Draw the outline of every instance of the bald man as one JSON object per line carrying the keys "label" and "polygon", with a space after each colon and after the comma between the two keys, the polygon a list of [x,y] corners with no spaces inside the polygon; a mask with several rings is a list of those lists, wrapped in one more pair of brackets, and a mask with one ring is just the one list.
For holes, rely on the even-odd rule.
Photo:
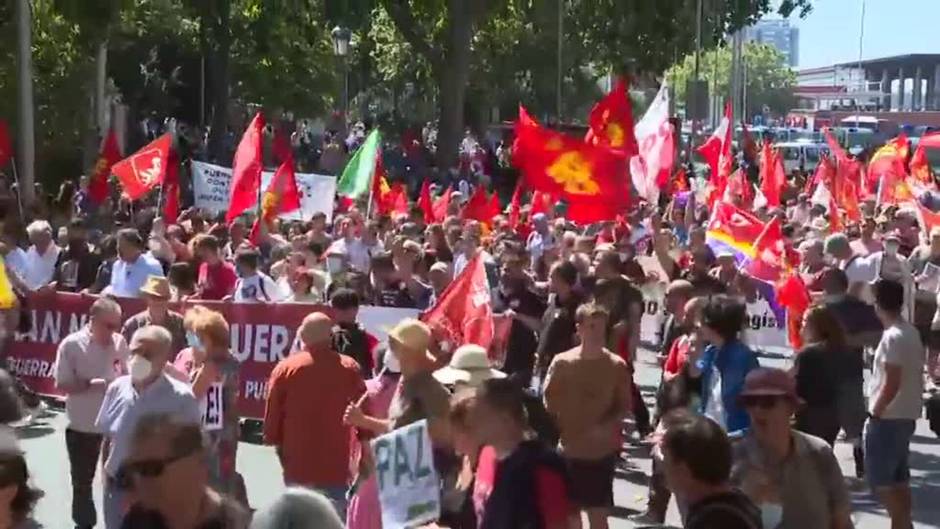
{"label": "bald man", "polygon": [[275,447],[281,463],[285,484],[302,486],[318,490],[330,498],[344,520],[346,504],[346,486],[349,481],[350,428],[343,423],[344,412],[350,403],[356,402],[366,389],[356,361],[333,350],[332,330],[334,322],[324,313],[312,313],[305,318],[297,332],[305,349],[281,360],[272,372],[267,388],[267,397],[264,424],[264,438],[266,443]]}

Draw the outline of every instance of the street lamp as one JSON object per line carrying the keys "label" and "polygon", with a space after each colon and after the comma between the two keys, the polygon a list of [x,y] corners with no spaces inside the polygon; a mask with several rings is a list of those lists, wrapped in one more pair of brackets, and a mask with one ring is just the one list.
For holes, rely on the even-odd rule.
{"label": "street lamp", "polygon": [[351,39],[351,32],[348,28],[337,26],[331,32],[331,36],[333,43],[334,55],[342,59],[344,72],[343,103],[342,110],[345,121],[348,110],[348,62],[349,46]]}

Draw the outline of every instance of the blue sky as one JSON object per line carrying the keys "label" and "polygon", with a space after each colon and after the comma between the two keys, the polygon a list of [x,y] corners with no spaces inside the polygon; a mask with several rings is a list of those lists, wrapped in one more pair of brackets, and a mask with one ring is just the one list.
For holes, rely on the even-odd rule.
{"label": "blue sky", "polygon": [[[937,37],[937,28],[940,21],[940,0],[867,0],[862,58],[866,59],[910,53],[940,53],[940,41]],[[862,0],[813,0],[813,11],[803,20],[791,15],[791,22],[800,28],[800,54],[798,68],[803,69],[858,60]]]}

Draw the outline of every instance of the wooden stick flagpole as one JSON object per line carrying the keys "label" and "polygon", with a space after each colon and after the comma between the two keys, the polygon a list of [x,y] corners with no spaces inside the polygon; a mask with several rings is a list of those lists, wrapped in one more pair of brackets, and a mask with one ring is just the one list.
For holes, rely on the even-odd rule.
{"label": "wooden stick flagpole", "polygon": [[20,187],[20,184],[17,170],[15,157],[11,157],[11,165],[15,182],[17,186],[17,194],[16,192],[19,213],[21,222],[27,219],[25,219],[22,201],[22,195],[23,191]]}

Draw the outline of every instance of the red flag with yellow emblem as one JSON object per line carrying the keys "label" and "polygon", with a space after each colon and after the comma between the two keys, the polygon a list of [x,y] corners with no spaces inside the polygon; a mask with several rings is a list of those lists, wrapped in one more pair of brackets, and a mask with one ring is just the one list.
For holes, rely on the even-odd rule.
{"label": "red flag with yellow emblem", "polygon": [[279,214],[293,211],[300,208],[300,193],[297,187],[295,173],[293,166],[293,155],[287,138],[281,131],[277,131],[273,141],[272,150],[281,162],[261,198],[260,213],[253,226],[249,238],[255,245],[259,242],[261,222],[269,226]]}
{"label": "red flag with yellow emblem", "polygon": [[513,148],[513,163],[522,173],[528,188],[565,200],[568,204],[567,218],[577,223],[588,223],[614,219],[628,207],[629,197],[626,158],[623,152],[592,144],[543,127],[533,120],[521,106],[519,118],[516,124],[516,138]]}
{"label": "red flag with yellow emblem", "polygon": [[605,147],[622,152],[628,156],[638,154],[638,147],[634,131],[634,123],[632,111],[632,106],[627,93],[627,84],[624,79],[619,78],[611,91],[592,108],[589,117],[589,128],[585,137],[585,142],[591,145]]}
{"label": "red flag with yellow emblem", "polygon": [[878,182],[878,204],[889,203],[900,203],[909,201],[914,198],[913,190],[907,181],[907,171],[905,165],[909,150],[909,144],[906,136],[902,134],[887,143],[875,152],[869,162],[868,169],[868,180]]}

